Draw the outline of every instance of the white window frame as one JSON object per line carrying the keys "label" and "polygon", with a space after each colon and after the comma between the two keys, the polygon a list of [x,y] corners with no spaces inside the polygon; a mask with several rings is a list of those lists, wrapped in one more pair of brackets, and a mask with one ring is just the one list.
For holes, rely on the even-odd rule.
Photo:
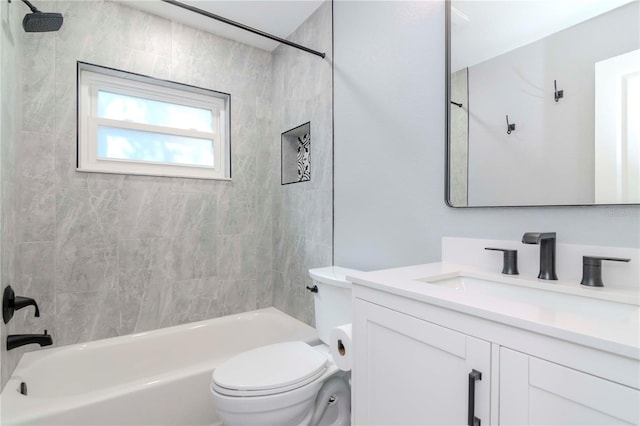
{"label": "white window frame", "polygon": [[[84,172],[110,173],[207,179],[230,180],[230,94],[199,88],[79,62],[78,63],[78,137],[77,170]],[[98,126],[106,126],[124,129],[212,140],[214,148],[214,165],[210,166],[118,159],[98,158]],[[210,110],[215,118],[212,132],[181,129],[97,117],[97,97],[100,90],[120,94]]]}

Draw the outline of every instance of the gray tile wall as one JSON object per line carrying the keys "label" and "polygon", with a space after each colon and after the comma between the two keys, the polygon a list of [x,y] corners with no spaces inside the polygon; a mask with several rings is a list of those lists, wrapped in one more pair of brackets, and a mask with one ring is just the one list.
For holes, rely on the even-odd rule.
{"label": "gray tile wall", "polygon": [[[333,159],[332,96],[332,2],[326,2],[288,38],[293,41],[325,53],[325,59],[281,45],[273,53],[272,72],[274,85],[273,94],[273,112],[274,134],[270,141],[268,154],[271,177],[276,185],[270,184],[269,201],[273,210],[273,300],[274,306],[310,324],[314,324],[313,296],[304,287],[312,284],[307,272],[311,268],[329,266],[332,262],[332,163]],[[309,121],[311,125],[311,180],[290,185],[280,186],[280,133]]]}
{"label": "gray tile wall", "polygon": [[467,206],[468,202],[468,160],[469,150],[468,141],[469,115],[468,110],[468,68],[464,68],[451,74],[451,100],[458,103],[463,103],[462,108],[452,104],[449,105],[450,111],[450,167],[449,171],[450,175],[449,190],[450,203],[454,206]]}
{"label": "gray tile wall", "polygon": [[[49,329],[56,345],[71,344],[230,314],[272,305],[307,322],[313,324],[313,302],[303,287],[310,284],[307,269],[331,264],[332,227],[331,4],[327,1],[290,39],[327,53],[326,60],[283,46],[270,53],[110,2],[53,1],[35,3],[42,10],[62,12],[66,21],[58,33],[25,34],[20,28],[21,10],[8,17],[4,2],[2,20],[10,23],[11,33],[2,33],[3,98],[23,108],[2,109],[2,282],[12,285],[18,294],[38,299],[42,318],[32,318],[32,312],[19,311],[8,327],[8,332],[33,333]],[[233,182],[80,173],[75,171],[75,67],[78,60],[232,93],[232,118]],[[313,140],[311,182],[280,187],[280,132],[311,120]],[[38,347],[28,346],[8,352],[2,349],[2,386],[6,381],[22,353]]]}
{"label": "gray tile wall", "polygon": [[[16,256],[14,252],[15,242],[17,237],[15,201],[16,197],[16,149],[20,145],[22,116],[21,109],[13,106],[22,104],[20,88],[22,84],[20,69],[22,46],[22,33],[21,22],[24,11],[20,9],[20,5],[16,3],[0,2],[0,69],[0,91],[1,95],[0,110],[0,208],[1,212],[0,273],[0,292],[8,285],[16,287]],[[8,377],[18,361],[19,355],[5,352],[4,345],[0,345],[2,347],[0,355],[2,362],[1,374],[2,378]],[[15,324],[11,323],[6,326],[0,320],[0,342],[4,342],[7,334],[16,332]]]}
{"label": "gray tile wall", "polygon": [[[13,332],[34,333],[49,329],[56,346],[88,341],[235,313],[273,305],[274,257],[275,196],[271,196],[279,186],[279,159],[270,143],[280,140],[271,127],[273,54],[107,1],[35,1],[38,9],[61,12],[66,22],[58,33],[25,34],[20,27],[22,15],[10,18],[16,45],[3,64],[23,64],[10,75],[3,73],[3,84],[13,85],[21,73],[23,79],[22,90],[15,90],[14,96],[23,96],[22,109],[24,120],[12,117],[19,125],[6,141],[3,119],[3,236],[3,283],[12,282],[17,294],[37,298],[42,316],[38,319],[21,310],[10,324]],[[76,129],[76,64],[78,60],[231,93],[233,182],[80,173],[75,171]],[[38,349],[31,345],[3,354],[3,385],[24,351]],[[15,184],[10,168],[15,162]],[[2,2],[4,24],[6,2]],[[22,137],[21,144],[10,142]]]}

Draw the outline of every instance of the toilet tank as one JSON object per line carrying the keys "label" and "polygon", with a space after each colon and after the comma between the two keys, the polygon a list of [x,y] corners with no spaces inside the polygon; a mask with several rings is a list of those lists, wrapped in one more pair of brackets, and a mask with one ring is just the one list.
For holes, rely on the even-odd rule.
{"label": "toilet tank", "polygon": [[332,328],[352,322],[352,296],[351,283],[346,280],[345,276],[360,272],[361,271],[334,266],[321,268],[310,269],[309,273],[315,284],[318,288],[318,292],[314,293],[315,315],[315,323],[317,332],[320,339],[325,343],[329,344],[329,335]]}

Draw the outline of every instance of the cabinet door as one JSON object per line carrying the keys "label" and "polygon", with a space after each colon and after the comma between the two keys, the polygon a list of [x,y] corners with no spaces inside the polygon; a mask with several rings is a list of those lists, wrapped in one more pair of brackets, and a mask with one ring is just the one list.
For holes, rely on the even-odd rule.
{"label": "cabinet door", "polygon": [[[440,326],[367,302],[355,300],[354,331],[353,407],[355,425],[463,425],[468,423],[469,397],[470,386],[475,394],[474,405],[475,415],[483,425],[489,425],[490,401],[490,344]],[[482,374],[481,380],[470,382],[469,375],[474,369]]]}
{"label": "cabinet door", "polygon": [[500,348],[500,396],[499,423],[505,425],[602,425],[639,424],[640,394],[638,390],[505,348]]}

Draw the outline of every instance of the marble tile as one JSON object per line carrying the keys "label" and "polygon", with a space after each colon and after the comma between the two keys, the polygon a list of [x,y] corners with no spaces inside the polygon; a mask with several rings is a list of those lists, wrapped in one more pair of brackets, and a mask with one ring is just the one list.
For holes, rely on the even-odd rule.
{"label": "marble tile", "polygon": [[232,161],[232,185],[226,185],[224,189],[229,189],[229,186],[231,186],[236,193],[249,192],[256,189],[256,170],[257,168],[255,155],[245,155],[237,153],[232,149],[233,154]]}
{"label": "marble tile", "polygon": [[[216,72],[213,58],[209,57],[192,56],[174,52],[172,56],[172,61],[171,80],[177,82],[211,90],[227,93],[231,93],[228,86],[224,86],[219,82],[220,77]],[[233,108],[234,98],[232,94],[231,103]]]}
{"label": "marble tile", "polygon": [[55,209],[54,172],[54,138],[52,134],[32,132],[22,132],[21,142],[17,154],[17,174],[16,179],[18,191],[16,202],[16,210],[20,219],[17,223],[18,231],[18,241],[22,242],[35,241],[53,241],[55,237]]}
{"label": "marble tile", "polygon": [[101,293],[102,301],[95,315],[95,321],[90,339],[95,340],[119,336],[128,333],[123,329],[122,322],[121,307],[119,303],[120,298],[118,292],[114,290],[110,290]]}
{"label": "marble tile", "polygon": [[252,235],[219,235],[217,238],[217,276],[221,279],[250,279],[255,278],[257,249]]}
{"label": "marble tile", "polygon": [[217,303],[219,292],[219,281],[214,277],[209,278],[174,282],[172,288],[172,302],[169,311],[165,313],[163,320],[165,326],[204,320],[210,318],[209,308]]}
{"label": "marble tile", "polygon": [[234,314],[257,309],[257,295],[258,295],[256,279],[234,279],[228,280],[221,280],[220,285],[217,302],[217,310],[218,316],[222,316]]}
{"label": "marble tile", "polygon": [[69,243],[60,247],[56,253],[55,278],[55,287],[57,292],[104,291],[117,289],[118,275],[117,271],[118,265],[118,243],[108,243],[103,246],[88,247],[84,244]]}
{"label": "marble tile", "polygon": [[[142,303],[145,301],[145,293],[151,279],[152,271],[148,269],[134,269],[129,270],[124,273],[119,272],[118,287],[118,303],[120,307],[120,311],[121,329],[123,333],[129,334],[135,332]],[[163,280],[166,286],[167,280]]]}
{"label": "marble tile", "polygon": [[305,199],[306,199],[304,187],[309,185],[309,181],[286,186],[285,189],[284,205],[283,210],[284,215],[283,222],[289,234],[294,235],[305,235],[307,219],[306,214]]}
{"label": "marble tile", "polygon": [[181,23],[175,22],[171,22],[172,40],[172,55],[203,57],[217,57],[221,56],[232,47],[233,41]]}
{"label": "marble tile", "polygon": [[[69,135],[69,144],[75,148],[76,144],[77,124],[77,86],[75,81],[57,81],[55,84],[55,135]],[[72,156],[74,168],[75,168],[75,149]]]}
{"label": "marble tile", "polygon": [[285,294],[284,277],[281,272],[277,271],[273,271],[271,275],[271,280],[273,288],[273,297],[272,295],[273,306],[282,311],[287,313],[287,308],[284,303],[285,303]]}
{"label": "marble tile", "polygon": [[149,330],[160,327],[165,310],[169,308],[171,303],[172,285],[175,278],[173,254],[171,247],[171,241],[167,239],[146,239],[142,240],[123,240],[119,242],[119,278],[118,282],[121,308],[122,328],[128,332],[136,332]]}
{"label": "marble tile", "polygon": [[18,192],[16,198],[17,227],[18,231],[17,242],[43,241],[52,241],[55,239],[56,197],[55,191],[52,184],[26,179],[21,179],[18,185]]}
{"label": "marble tile", "polygon": [[[119,299],[121,323],[122,330],[129,333],[151,330],[162,326],[165,314],[171,307],[173,278],[160,266],[149,268],[129,269],[125,268],[120,270],[119,287]],[[159,259],[148,263],[141,263],[153,266]]]}
{"label": "marble tile", "polygon": [[305,198],[304,204],[306,220],[305,227],[305,236],[307,241],[313,243],[328,245],[332,245],[332,217],[333,213],[332,208],[333,203],[331,190],[315,190],[305,192],[304,196]]}
{"label": "marble tile", "polygon": [[56,293],[56,300],[57,315],[55,321],[55,334],[52,335],[58,346],[90,341],[99,338],[113,335],[113,331],[118,329],[120,316],[112,314],[116,307],[113,303],[114,298],[111,293],[96,291],[68,293]]}
{"label": "marble tile", "polygon": [[169,230],[171,238],[180,239],[187,239],[196,238],[201,235],[208,236],[213,236],[216,232],[216,219],[218,211],[218,199],[209,194],[196,192],[192,193],[178,193],[170,192],[168,196],[169,208],[171,212],[171,225]]}
{"label": "marble tile", "polygon": [[22,131],[21,142],[18,151],[18,176],[26,181],[41,184],[48,184],[53,186],[54,182],[54,171],[55,163],[54,159],[55,147],[55,139],[53,134]]}
{"label": "marble tile", "polygon": [[62,1],[56,2],[57,11],[64,15],[64,25],[55,34],[55,77],[57,82],[65,82],[74,85],[76,78],[76,61],[80,61],[112,67],[117,64],[118,50],[118,35],[124,30],[122,17],[127,15],[120,12],[123,7],[113,2],[98,0],[100,1]]}
{"label": "marble tile", "polygon": [[180,238],[172,239],[172,274],[178,279],[182,280],[198,278],[203,278],[216,276],[218,268],[217,255],[218,255],[216,235],[211,234],[202,234],[188,238]]}
{"label": "marble tile", "polygon": [[25,33],[22,35],[24,48],[22,56],[22,74],[28,78],[22,77],[22,110],[23,118],[22,129],[27,130],[48,133],[54,133],[55,116],[51,112],[55,107],[55,75],[54,71],[55,55],[55,33]]}
{"label": "marble tile", "polygon": [[231,133],[232,153],[240,155],[251,155],[255,153],[260,140],[263,135],[259,135],[257,129],[255,97],[244,98],[237,96],[232,91],[231,112],[232,119],[231,128]]}
{"label": "marble tile", "polygon": [[173,268],[173,253],[171,249],[171,241],[168,239],[132,239],[118,241],[118,267],[120,283],[122,288],[122,280],[139,270],[146,270],[157,271],[159,275],[170,279],[174,279]]}
{"label": "marble tile", "polygon": [[34,308],[28,307],[16,312],[13,320],[25,330],[37,330],[41,328],[40,332],[46,328],[50,330],[53,324],[56,312],[55,299],[55,288],[51,272],[54,268],[55,258],[55,244],[51,242],[36,242],[32,243],[21,243],[16,246],[16,276],[13,288],[16,295],[35,299],[40,311],[40,317],[34,317]]}
{"label": "marble tile", "polygon": [[173,301],[172,298],[172,282],[162,275],[154,271],[150,271],[149,280],[145,285],[143,297],[139,304],[138,314],[134,331],[137,332],[152,330],[162,327],[164,318],[167,312],[170,312]]}
{"label": "marble tile", "polygon": [[270,307],[274,305],[273,282],[273,271],[268,271],[270,272],[259,273],[255,282],[255,285],[257,293],[257,301],[256,308],[259,309]]}
{"label": "marble tile", "polygon": [[256,270],[258,275],[268,272],[273,271],[274,255],[274,250],[273,243],[274,239],[273,234],[273,227],[271,226],[263,227],[260,230],[255,236],[256,240]]}
{"label": "marble tile", "polygon": [[254,232],[257,214],[255,198],[253,194],[240,191],[228,191],[223,192],[219,200],[218,225],[217,229],[220,234],[241,234],[248,235]]}
{"label": "marble tile", "polygon": [[131,238],[163,238],[171,235],[171,221],[172,213],[170,209],[170,192],[167,182],[160,178],[154,178],[126,176],[120,184],[118,192],[118,210],[119,224],[118,235],[120,239]]}
{"label": "marble tile", "polygon": [[169,20],[131,8],[124,6],[121,10],[120,18],[122,27],[118,41],[120,45],[129,48],[142,51],[161,56],[167,57],[171,57],[171,46],[172,24]]}
{"label": "marble tile", "polygon": [[167,80],[171,80],[171,56],[162,56],[148,51],[135,49],[128,47],[120,46],[118,52],[118,69],[148,76],[158,79]]}
{"label": "marble tile", "polygon": [[[0,259],[0,280],[3,288],[8,285],[16,286],[16,252],[15,247],[17,239],[16,207],[17,193],[16,185],[17,149],[20,145],[22,122],[22,75],[23,33],[21,22],[24,12],[22,8],[3,2],[2,7],[2,30],[0,34],[0,91],[2,98],[0,137],[0,220],[1,224]],[[5,345],[0,345],[1,366],[0,373],[0,388],[4,387],[22,354],[31,348],[24,347],[7,352]],[[14,332],[15,323],[4,324],[0,321],[0,341],[4,342],[5,336]]]}
{"label": "marble tile", "polygon": [[97,190],[57,189],[56,194],[56,242],[57,250],[73,245],[88,249],[95,248],[103,248],[109,244],[117,241],[118,217],[118,203],[117,192],[112,190]]}
{"label": "marble tile", "polygon": [[183,178],[169,178],[168,184],[170,192],[193,193],[200,193],[205,194],[213,200],[217,200],[218,194],[227,186],[231,185],[229,181],[197,179]]}
{"label": "marble tile", "polygon": [[0,276],[1,282],[5,285],[13,284],[15,279],[15,246],[17,238],[15,202],[15,184],[12,182],[0,181],[1,188],[0,201],[0,219],[1,223],[0,248],[2,255],[0,261]]}

